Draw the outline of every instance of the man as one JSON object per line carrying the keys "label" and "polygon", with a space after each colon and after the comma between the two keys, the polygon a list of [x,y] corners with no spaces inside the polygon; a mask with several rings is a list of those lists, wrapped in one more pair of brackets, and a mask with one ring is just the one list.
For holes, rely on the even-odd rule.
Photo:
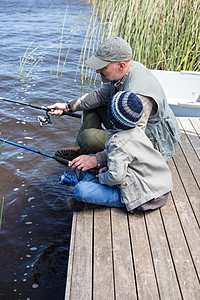
{"label": "man", "polygon": [[[153,144],[154,148],[158,150],[166,160],[174,155],[174,145],[180,138],[180,130],[176,119],[168,104],[163,90],[159,82],[147,68],[141,64],[132,60],[132,50],[129,44],[120,37],[110,38],[102,43],[94,56],[93,56],[85,62],[90,67],[96,69],[96,72],[100,74],[104,85],[95,91],[85,95],[78,99],[69,101],[68,103],[57,103],[49,107],[52,111],[51,114],[62,115],[63,111],[72,111],[83,110],[83,121],[75,144],[80,147],[84,154],[95,153],[98,155],[91,158],[91,164],[83,158],[77,160],[77,166],[84,168],[83,171],[90,167],[101,166],[102,162],[106,157],[102,154],[98,154],[101,151],[105,148],[105,143],[111,135],[113,126],[108,117],[107,110],[109,102],[113,95],[120,91],[129,91],[134,93],[143,101],[144,112],[140,122],[140,126],[144,131]],[[102,130],[102,125],[108,130]]]}

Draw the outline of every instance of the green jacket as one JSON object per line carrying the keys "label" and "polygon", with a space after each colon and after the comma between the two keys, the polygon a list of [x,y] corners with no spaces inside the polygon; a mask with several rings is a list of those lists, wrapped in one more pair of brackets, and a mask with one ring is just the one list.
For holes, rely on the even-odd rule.
{"label": "green jacket", "polygon": [[157,105],[157,113],[149,118],[146,128],[145,132],[153,144],[154,148],[158,150],[163,156],[166,160],[174,155],[174,144],[179,141],[181,134],[177,121],[174,115],[167,102],[166,97],[160,83],[159,82],[152,73],[151,71],[146,68],[141,64],[137,62],[133,62],[132,68],[127,78],[123,87],[123,90],[129,90],[137,94],[153,98]]}
{"label": "green jacket", "polygon": [[174,144],[179,141],[181,133],[176,119],[167,102],[166,97],[160,83],[152,73],[152,72],[140,63],[134,61],[131,67],[116,89],[115,85],[111,82],[105,83],[102,87],[95,91],[85,95],[78,99],[70,101],[70,104],[73,111],[80,110],[88,110],[99,107],[99,106],[108,105],[111,98],[117,91],[130,91],[142,96],[151,97],[157,103],[157,112],[152,116],[148,120],[145,132],[153,144],[154,148],[158,150],[166,160],[174,155]]}

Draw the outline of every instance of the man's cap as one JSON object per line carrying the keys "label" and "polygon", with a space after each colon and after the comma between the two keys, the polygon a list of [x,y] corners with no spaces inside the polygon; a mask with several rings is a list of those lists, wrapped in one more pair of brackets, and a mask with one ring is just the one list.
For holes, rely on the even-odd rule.
{"label": "man's cap", "polygon": [[132,50],[130,45],[123,39],[119,37],[112,37],[103,42],[100,46],[96,52],[96,54],[87,60],[86,59],[86,63],[90,68],[97,69],[101,69],[108,65],[109,63],[114,62],[127,61],[131,59],[132,57]]}
{"label": "man's cap", "polygon": [[143,104],[140,98],[136,96],[137,95],[133,93],[128,91],[123,91],[115,94],[111,99],[109,103],[109,105],[108,112],[110,121],[118,128],[121,129],[129,129],[133,128],[138,124],[143,113]]}

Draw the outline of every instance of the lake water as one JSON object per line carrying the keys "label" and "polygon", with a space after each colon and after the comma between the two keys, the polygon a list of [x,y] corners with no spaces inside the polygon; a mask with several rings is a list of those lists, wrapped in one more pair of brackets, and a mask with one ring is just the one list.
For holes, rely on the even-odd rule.
{"label": "lake water", "polygon": [[[66,209],[65,204],[66,199],[73,194],[73,188],[65,186],[59,184],[59,176],[67,169],[54,160],[4,143],[2,155],[0,159],[0,206],[5,199],[2,224],[0,234],[0,299],[5,300],[59,300],[64,299],[72,216]],[[0,97],[13,100],[47,106],[58,101],[62,102],[82,95],[89,87],[82,91],[79,78],[74,84],[75,76],[81,50],[91,13],[91,8],[86,1],[76,0],[1,0],[0,5]],[[52,123],[41,127],[37,124],[36,118],[39,114],[45,116],[45,112],[19,105],[8,103],[0,100],[0,137],[53,155],[56,150],[74,145],[76,135],[80,126],[80,119],[69,117],[52,117]],[[62,40],[61,60],[59,66],[59,77],[56,76],[61,36],[66,7],[67,11]],[[70,49],[61,79],[60,74],[69,46],[70,44]],[[25,53],[27,60],[20,73],[20,56],[22,61]]]}

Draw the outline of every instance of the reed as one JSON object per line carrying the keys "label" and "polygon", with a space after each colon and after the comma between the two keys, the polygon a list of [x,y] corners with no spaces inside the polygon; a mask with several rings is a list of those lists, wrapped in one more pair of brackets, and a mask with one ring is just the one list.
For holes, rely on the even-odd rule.
{"label": "reed", "polygon": [[1,227],[2,223],[3,213],[4,202],[4,198],[3,196],[1,208],[0,221],[0,230],[1,232]]}
{"label": "reed", "polygon": [[[77,66],[75,77],[74,81],[76,82],[79,71],[80,71],[81,83],[82,87],[87,80],[91,85],[92,78],[93,80],[94,70],[88,70],[87,64],[86,66],[85,64],[85,60],[95,53],[95,51],[99,44],[103,41],[104,37],[104,29],[105,23],[102,17],[100,20],[99,17],[100,4],[93,6],[89,23],[86,33],[84,41]],[[94,83],[95,85],[95,81],[94,79]],[[96,75],[95,78],[96,80]]]}
{"label": "reed", "polygon": [[[200,60],[199,9],[199,0],[151,0],[147,1],[143,0],[89,0],[94,6],[98,15],[98,26],[96,20],[89,25],[90,29],[87,33],[87,42],[90,46],[90,50],[85,48],[84,54],[85,58],[89,54],[93,54],[98,45],[98,42],[106,39],[112,36],[120,36],[129,42],[133,50],[133,59],[140,62],[149,68],[172,71],[179,71],[183,70],[192,71],[200,71]],[[85,66],[85,60],[82,58],[82,73]],[[88,79],[91,83],[91,73],[87,71],[90,75]]]}
{"label": "reed", "polygon": [[[0,230],[1,232],[1,227],[2,223],[3,213],[4,202],[4,198],[3,196],[1,208],[0,219]],[[0,152],[0,159],[2,154],[4,144],[3,142]]]}
{"label": "reed", "polygon": [[33,43],[33,41],[32,41],[27,48],[22,59],[21,58],[20,56],[20,63],[19,74],[18,78],[19,82],[21,79],[21,75],[23,70],[24,70],[23,74],[24,72],[25,74],[25,64],[27,60],[27,53]]}
{"label": "reed", "polygon": [[0,154],[0,159],[2,154],[4,144],[4,141],[1,147]]}
{"label": "reed", "polygon": [[[80,69],[81,75],[81,84],[83,87],[84,81],[84,75],[85,61],[91,52],[91,48],[92,40],[94,43],[94,38],[97,19],[97,10],[95,5],[92,10],[90,19],[88,27],[86,33],[84,41],[82,47],[79,59],[77,66],[75,77],[74,81],[76,82],[77,80],[77,76]],[[87,65],[86,67],[86,73],[87,71]]]}
{"label": "reed", "polygon": [[[35,60],[34,58],[33,60],[33,55],[40,46],[35,47],[29,54],[28,52],[32,45],[34,41],[32,41],[27,48],[22,59],[20,58],[20,62],[19,73],[18,80],[21,81],[21,77],[23,72],[22,82],[24,83],[25,82],[26,64],[29,61]],[[28,77],[36,65],[40,62],[43,57],[44,54],[42,53],[39,59],[34,63],[32,68],[31,69],[27,74],[26,76]]]}
{"label": "reed", "polygon": [[65,24],[66,18],[68,8],[67,6],[65,13],[63,23],[61,35],[60,44],[59,53],[57,67],[56,78],[58,78],[59,66],[61,57],[62,43],[64,31]]}

